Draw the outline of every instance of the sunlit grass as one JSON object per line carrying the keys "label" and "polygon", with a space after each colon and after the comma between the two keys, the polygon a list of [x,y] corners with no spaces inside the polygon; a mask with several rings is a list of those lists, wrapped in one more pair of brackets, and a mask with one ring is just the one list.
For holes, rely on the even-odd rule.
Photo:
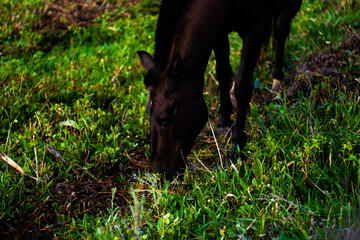
{"label": "sunlit grass", "polygon": [[[35,31],[34,27],[39,19],[46,3],[36,0],[28,2],[10,0],[2,3],[0,22],[3,27],[0,36],[0,152],[11,158],[24,169],[25,175],[21,176],[4,162],[0,162],[0,231],[11,236],[76,239],[187,239],[191,238],[212,239],[301,239],[351,236],[359,226],[360,143],[359,74],[359,57],[357,53],[343,48],[343,42],[350,36],[345,27],[359,34],[359,3],[355,1],[304,1],[302,8],[292,24],[292,31],[287,44],[285,67],[287,73],[296,72],[301,63],[318,53],[340,51],[342,58],[334,75],[300,71],[292,80],[309,84],[308,90],[299,89],[296,99],[288,99],[283,93],[276,103],[260,104],[255,100],[251,103],[247,127],[250,137],[244,152],[248,158],[229,163],[219,157],[216,140],[223,156],[231,148],[230,135],[215,140],[207,124],[189,158],[192,163],[182,179],[164,182],[147,170],[137,171],[148,156],[149,119],[146,111],[147,91],[142,82],[144,72],[136,55],[137,50],[153,51],[158,1],[127,2],[123,1],[109,1],[115,8],[99,16],[86,26],[71,26],[65,31],[57,33]],[[205,97],[210,110],[210,121],[215,125],[219,100],[215,80],[215,64],[212,56],[206,75]],[[270,75],[273,58],[271,42],[255,73],[256,93],[265,93],[271,82]],[[231,34],[231,64],[236,71],[242,42],[236,34]],[[47,149],[49,144],[71,163],[70,167],[54,158]],[[221,161],[227,168],[220,169]]]}

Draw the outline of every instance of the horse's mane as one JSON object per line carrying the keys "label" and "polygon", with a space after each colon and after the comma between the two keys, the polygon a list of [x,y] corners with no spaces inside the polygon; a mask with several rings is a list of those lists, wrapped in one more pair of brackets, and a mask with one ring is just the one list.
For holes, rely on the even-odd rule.
{"label": "horse's mane", "polygon": [[172,42],[182,10],[184,9],[185,3],[188,1],[182,0],[162,0],[160,8],[160,13],[158,18],[157,27],[155,34],[155,50],[154,57],[155,61],[159,64],[162,69],[166,67],[166,63],[167,63],[170,52]]}

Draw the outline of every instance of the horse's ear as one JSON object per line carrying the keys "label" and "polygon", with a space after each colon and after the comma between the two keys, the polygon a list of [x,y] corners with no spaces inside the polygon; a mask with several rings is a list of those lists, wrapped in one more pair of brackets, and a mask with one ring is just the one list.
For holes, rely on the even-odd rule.
{"label": "horse's ear", "polygon": [[183,62],[180,54],[178,53],[174,56],[171,67],[171,74],[172,72],[173,76],[176,76],[180,74],[182,70],[183,64]]}
{"label": "horse's ear", "polygon": [[146,70],[149,71],[155,64],[152,56],[148,53],[144,51],[137,51],[138,56],[139,55],[141,63]]}

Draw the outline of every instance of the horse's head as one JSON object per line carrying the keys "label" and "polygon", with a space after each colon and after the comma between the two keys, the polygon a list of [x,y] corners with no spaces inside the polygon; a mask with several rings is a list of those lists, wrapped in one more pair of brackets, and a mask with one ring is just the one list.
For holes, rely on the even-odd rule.
{"label": "horse's head", "polygon": [[[207,108],[203,98],[202,76],[191,75],[186,71],[180,54],[175,54],[170,60],[168,64],[165,68],[161,68],[154,60],[151,55],[142,51],[138,52],[142,64],[147,71],[144,81],[149,91],[149,101],[147,105],[150,116],[151,133],[150,152],[150,162],[154,172],[165,174],[165,177],[170,178],[174,176],[185,169],[186,165],[186,158],[192,147],[198,134],[199,134],[207,120]],[[193,78],[201,77],[197,81]]]}

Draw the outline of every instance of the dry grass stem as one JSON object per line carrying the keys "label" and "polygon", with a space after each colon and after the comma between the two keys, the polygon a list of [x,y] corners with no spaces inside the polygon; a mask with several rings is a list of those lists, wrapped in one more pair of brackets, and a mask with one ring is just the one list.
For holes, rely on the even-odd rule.
{"label": "dry grass stem", "polygon": [[24,170],[15,162],[6,155],[3,153],[1,153],[0,156],[0,158],[13,168],[21,174],[23,175],[24,174]]}
{"label": "dry grass stem", "polygon": [[220,151],[220,149],[215,135],[210,119],[208,119],[209,125],[214,139],[217,149],[220,161],[221,166],[222,170],[224,168],[222,158]]}

